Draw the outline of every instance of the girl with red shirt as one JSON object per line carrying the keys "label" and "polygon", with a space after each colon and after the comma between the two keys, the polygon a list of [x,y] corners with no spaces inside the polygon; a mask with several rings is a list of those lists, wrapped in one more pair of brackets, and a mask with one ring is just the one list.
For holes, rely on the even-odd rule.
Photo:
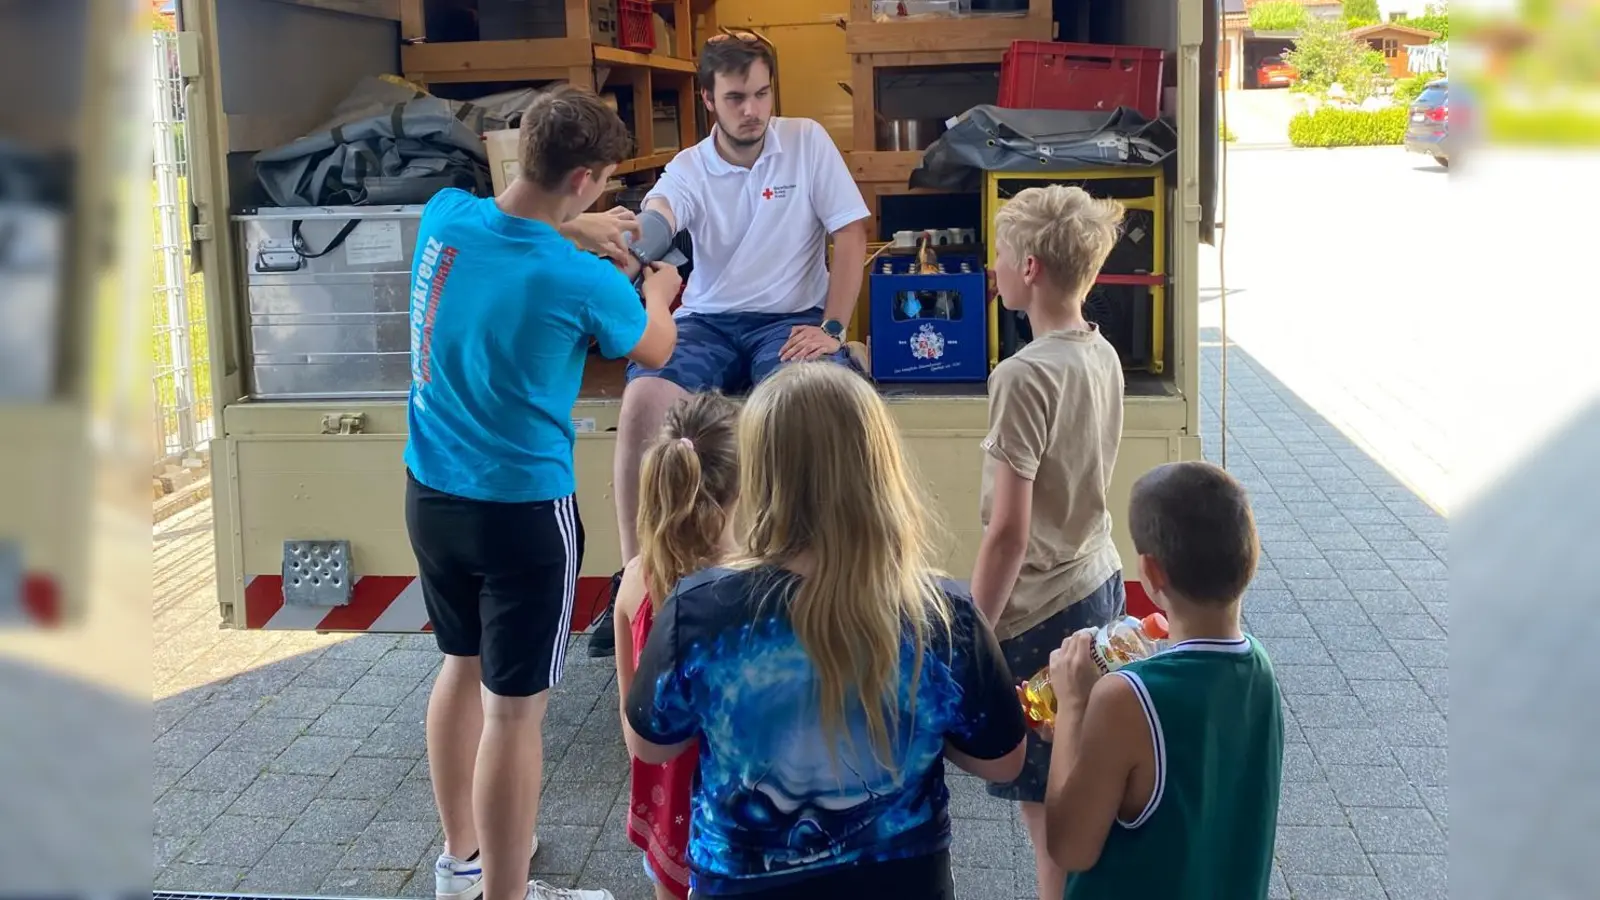
{"label": "girl with red shirt", "polygon": [[[682,577],[722,562],[735,546],[730,534],[733,505],[737,495],[736,405],[716,393],[688,396],[669,410],[659,436],[642,459],[638,525],[640,555],[627,563],[617,595],[614,620],[619,699],[627,698],[641,653],[663,601]],[[627,828],[630,839],[645,853],[645,868],[654,883],[657,900],[685,900],[689,892],[689,846],[691,791],[698,761],[694,746],[662,766],[633,760]]]}

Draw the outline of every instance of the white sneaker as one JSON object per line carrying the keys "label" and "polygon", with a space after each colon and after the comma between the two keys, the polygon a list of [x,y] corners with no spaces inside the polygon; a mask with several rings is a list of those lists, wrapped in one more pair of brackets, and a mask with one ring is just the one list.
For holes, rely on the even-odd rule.
{"label": "white sneaker", "polygon": [[480,860],[464,861],[444,853],[437,860],[435,866],[435,892],[436,900],[477,900],[483,894],[483,874]]}
{"label": "white sneaker", "polygon": [[615,900],[614,896],[607,890],[590,890],[559,888],[542,881],[536,881],[529,882],[528,900]]}
{"label": "white sneaker", "polygon": [[[483,893],[483,878],[481,860],[463,861],[448,855],[441,855],[435,863],[436,900],[477,900]],[[535,832],[531,843],[530,860],[538,853],[539,839]]]}

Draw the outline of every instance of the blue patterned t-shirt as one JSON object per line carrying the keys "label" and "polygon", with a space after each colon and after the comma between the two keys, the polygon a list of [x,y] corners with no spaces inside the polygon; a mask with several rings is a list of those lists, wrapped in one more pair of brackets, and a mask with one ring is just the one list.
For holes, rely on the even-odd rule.
{"label": "blue patterned t-shirt", "polygon": [[642,738],[663,746],[698,737],[699,774],[692,802],[690,858],[694,891],[708,896],[736,895],[784,888],[848,865],[868,865],[935,855],[949,848],[950,829],[943,763],[945,741],[975,759],[996,759],[1012,751],[1025,737],[1025,727],[1011,677],[993,635],[965,590],[950,581],[944,584],[953,619],[948,635],[936,630],[912,697],[913,647],[910,637],[902,644],[898,766],[886,767],[875,760],[864,714],[851,700],[846,725],[851,737],[830,747],[822,727],[814,668],[791,628],[786,611],[801,577],[775,568],[748,570],[713,569],[685,578],[657,615],[626,704],[629,723]]}

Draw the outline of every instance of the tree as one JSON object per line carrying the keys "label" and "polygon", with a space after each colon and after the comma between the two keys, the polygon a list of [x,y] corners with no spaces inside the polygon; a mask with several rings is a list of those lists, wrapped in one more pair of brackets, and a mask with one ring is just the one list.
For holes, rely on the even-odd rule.
{"label": "tree", "polygon": [[1344,0],[1343,7],[1343,16],[1346,28],[1356,28],[1381,22],[1381,14],[1377,0]]}
{"label": "tree", "polygon": [[1430,4],[1423,15],[1409,18],[1402,23],[1408,26],[1433,32],[1438,35],[1433,42],[1447,42],[1449,37],[1449,16],[1446,10],[1438,9]]}
{"label": "tree", "polygon": [[1351,100],[1360,104],[1372,95],[1386,75],[1386,65],[1382,54],[1363,42],[1350,37],[1342,23],[1335,21],[1313,21],[1308,23],[1295,43],[1295,48],[1285,55],[1285,60],[1299,72],[1298,89],[1323,94],[1335,83],[1340,84]]}
{"label": "tree", "polygon": [[162,9],[166,4],[167,0],[148,0],[146,15],[151,22],[152,29],[156,31],[176,31],[174,16],[162,13]]}
{"label": "tree", "polygon": [[1299,31],[1309,19],[1305,8],[1292,0],[1268,0],[1251,8],[1249,12],[1249,26],[1252,30],[1268,32]]}

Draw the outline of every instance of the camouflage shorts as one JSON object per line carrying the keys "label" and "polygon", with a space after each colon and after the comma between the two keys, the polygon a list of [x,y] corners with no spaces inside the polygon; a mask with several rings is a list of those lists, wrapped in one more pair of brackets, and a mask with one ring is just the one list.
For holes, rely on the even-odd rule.
{"label": "camouflage shorts", "polygon": [[[627,369],[628,382],[640,377],[663,378],[691,392],[714,390],[730,395],[742,395],[782,366],[779,353],[796,325],[821,325],[822,309],[796,314],[736,313],[692,314],[677,318],[678,342],[673,355],[664,368],[648,369],[631,362]],[[846,352],[842,350],[827,359],[857,369]]]}

